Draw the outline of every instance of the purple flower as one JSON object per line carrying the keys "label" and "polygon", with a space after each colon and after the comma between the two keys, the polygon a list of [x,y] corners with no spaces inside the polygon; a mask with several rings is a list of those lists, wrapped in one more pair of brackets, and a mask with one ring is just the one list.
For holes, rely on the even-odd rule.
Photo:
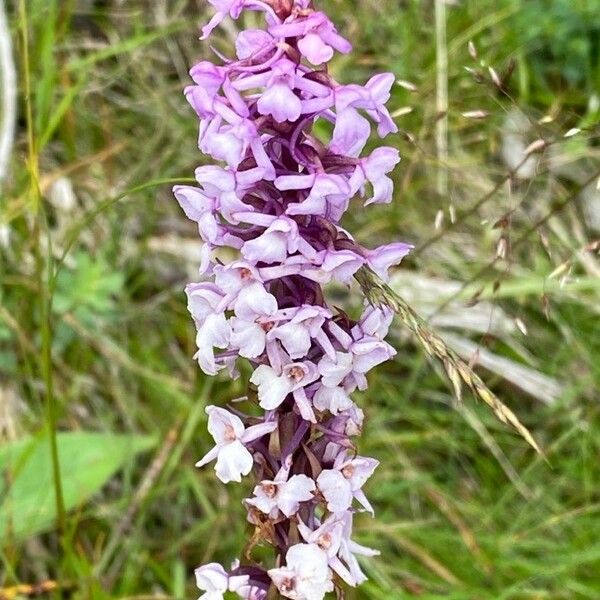
{"label": "purple flower", "polygon": [[314,12],[304,19],[296,19],[269,28],[269,32],[274,36],[287,38],[292,37],[298,37],[298,49],[312,64],[317,66],[329,61],[333,56],[335,49],[344,54],[350,52],[352,48],[351,44],[339,35],[334,25],[324,13]]}
{"label": "purple flower", "polygon": [[215,361],[214,348],[224,349],[228,347],[231,330],[226,318],[220,307],[223,297],[216,286],[210,283],[188,284],[186,291],[188,298],[188,309],[194,318],[197,328],[197,341],[198,351],[195,356],[204,372],[210,375],[215,375],[219,369]]}
{"label": "purple flower", "polygon": [[349,184],[344,178],[338,175],[330,175],[324,173],[311,175],[292,175],[278,177],[275,181],[276,186],[280,191],[310,189],[310,193],[299,203],[289,204],[286,212],[290,215],[323,215],[335,222],[339,221],[341,217],[347,208],[351,192]]}
{"label": "purple flower", "polygon": [[245,3],[245,0],[208,0],[210,3],[217,11],[210,21],[202,30],[203,35],[202,35],[201,39],[206,39],[211,33],[222,21],[228,14],[236,20],[239,16]]}
{"label": "purple flower", "polygon": [[329,146],[330,151],[335,154],[347,156],[354,158],[359,156],[366,144],[371,132],[371,126],[368,120],[351,108],[339,110],[337,114],[331,142]]}
{"label": "purple flower", "polygon": [[267,82],[265,91],[261,96],[257,103],[257,107],[260,114],[265,115],[272,115],[277,122],[281,123],[287,121],[296,121],[300,116],[302,109],[302,105],[298,96],[294,93],[295,73],[296,67],[291,61],[285,60],[281,60],[273,67],[272,76]]}
{"label": "purple flower", "polygon": [[392,201],[393,186],[393,182],[387,175],[400,161],[400,157],[397,149],[386,147],[382,147],[377,149],[368,157],[360,161],[350,181],[350,184],[353,194],[362,189],[366,181],[371,182],[373,189],[373,196],[366,201],[365,206],[374,203],[388,203]]}
{"label": "purple flower", "polygon": [[215,215],[215,201],[204,194],[202,190],[189,186],[175,186],[173,190],[175,196],[187,217],[197,223],[201,238],[206,242],[216,244],[221,237],[219,234],[221,230],[220,225]]}
{"label": "purple flower", "polygon": [[288,255],[292,255],[300,250],[308,258],[314,257],[316,251],[299,235],[298,226],[295,221],[283,216],[274,220],[260,236],[246,242],[241,248],[241,252],[245,259],[255,263],[259,262],[272,263],[277,262],[281,263],[285,261]]}
{"label": "purple flower", "polygon": [[364,87],[353,84],[339,87],[336,91],[336,110],[341,111],[350,107],[357,109],[363,109],[378,125],[378,132],[381,137],[397,132],[397,127],[394,123],[385,105],[390,97],[390,91],[394,81],[394,76],[390,72],[376,75],[370,79]]}
{"label": "purple flower", "polygon": [[241,60],[248,59],[260,53],[266,49],[270,49],[274,47],[275,43],[275,39],[266,31],[259,29],[250,29],[239,32],[235,44],[237,57]]}

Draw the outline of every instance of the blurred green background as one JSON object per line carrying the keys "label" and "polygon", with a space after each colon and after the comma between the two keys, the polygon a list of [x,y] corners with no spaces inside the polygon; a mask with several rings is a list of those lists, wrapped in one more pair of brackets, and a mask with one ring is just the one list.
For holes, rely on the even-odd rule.
{"label": "blurred green background", "polygon": [[[600,257],[600,145],[600,2],[596,0],[318,0],[356,49],[331,63],[335,77],[342,82],[363,82],[377,70],[391,70],[403,82],[394,88],[390,108],[402,132],[388,141],[401,150],[393,205],[353,211],[345,225],[366,245],[401,239],[418,246],[392,284],[478,371],[503,401],[515,411],[545,449],[546,463],[472,398],[457,407],[443,374],[398,322],[392,333],[399,356],[372,375],[370,390],[357,397],[368,418],[360,449],[383,463],[367,489],[378,515],[356,519],[357,539],[383,553],[362,563],[371,581],[347,597],[365,599],[600,599]],[[197,235],[170,195],[172,181],[184,181],[204,159],[196,148],[197,120],[181,94],[189,67],[211,51],[198,40],[199,26],[208,19],[207,3],[200,0],[16,0],[5,2],[18,82],[15,146],[0,200],[0,599],[5,600],[51,589],[57,581],[63,595],[76,598],[194,598],[192,568],[213,559],[227,564],[240,553],[246,533],[242,500],[252,485],[223,486],[209,469],[198,471],[192,465],[210,447],[203,408],[244,394],[243,381],[205,378],[193,362],[195,333],[181,288],[195,277],[199,259]],[[337,304],[350,309],[361,302],[359,289],[330,291]],[[222,52],[231,47],[237,25],[229,22],[211,42]],[[531,142],[538,151],[524,155]]]}

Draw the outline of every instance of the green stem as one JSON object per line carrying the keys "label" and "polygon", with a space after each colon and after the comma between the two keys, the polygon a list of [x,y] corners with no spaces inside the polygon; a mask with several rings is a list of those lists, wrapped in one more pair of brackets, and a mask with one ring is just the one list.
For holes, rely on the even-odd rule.
{"label": "green stem", "polygon": [[[19,0],[19,14],[21,25],[24,87],[27,133],[28,167],[30,178],[30,192],[36,220],[34,225],[35,255],[39,294],[41,349],[41,373],[45,388],[47,425],[49,430],[50,449],[52,465],[58,528],[60,536],[65,534],[66,516],[60,468],[56,428],[57,410],[54,389],[52,365],[52,354],[51,298],[50,290],[52,286],[53,264],[51,242],[46,222],[39,182],[39,162],[33,122],[33,113],[32,109],[28,25],[27,11],[24,0]],[[42,230],[46,230],[47,240],[45,258],[42,249]]]}

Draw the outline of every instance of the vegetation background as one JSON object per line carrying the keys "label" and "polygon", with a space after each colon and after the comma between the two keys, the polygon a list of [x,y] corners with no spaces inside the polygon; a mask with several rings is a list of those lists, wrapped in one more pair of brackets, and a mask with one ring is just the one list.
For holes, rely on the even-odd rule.
{"label": "vegetation background", "polygon": [[[378,517],[357,519],[357,539],[382,551],[381,557],[363,562],[371,581],[347,597],[365,599],[600,599],[600,259],[600,145],[600,1],[589,0],[319,0],[356,48],[353,54],[333,61],[333,73],[341,82],[365,81],[374,71],[391,70],[403,82],[394,88],[390,107],[402,132],[393,139],[404,159],[395,172],[396,196],[393,205],[354,211],[347,225],[365,244],[402,239],[418,246],[394,279],[393,286],[464,356],[531,430],[546,452],[547,463],[471,397],[458,406],[440,369],[398,322],[393,333],[399,356],[371,377],[371,388],[358,399],[369,417],[360,448],[382,462],[368,489]],[[190,65],[210,53],[197,34],[209,11],[204,0],[12,0],[6,8],[17,73],[18,118],[10,167],[0,198],[0,599],[46,592],[77,598],[194,598],[192,568],[211,559],[226,563],[238,554],[246,534],[241,500],[251,485],[220,486],[210,469],[199,471],[192,465],[209,448],[203,406],[241,396],[243,381],[205,378],[192,360],[195,334],[181,290],[195,275],[200,251],[196,233],[170,196],[171,183],[185,181],[203,160],[196,147],[196,119],[181,94]],[[338,304],[350,308],[362,301],[358,289],[332,291]],[[236,26],[230,23],[212,42],[222,51],[230,47]],[[4,96],[10,99],[10,64],[3,63]]]}

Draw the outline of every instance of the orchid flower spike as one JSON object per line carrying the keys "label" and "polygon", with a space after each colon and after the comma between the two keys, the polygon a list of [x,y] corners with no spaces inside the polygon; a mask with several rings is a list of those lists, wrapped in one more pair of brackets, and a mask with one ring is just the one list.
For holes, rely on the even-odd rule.
{"label": "orchid flower spike", "polygon": [[[271,563],[236,562],[229,571],[213,562],[196,570],[197,583],[205,600],[220,600],[231,592],[248,600],[263,600],[276,594],[295,600],[322,600],[340,582],[356,587],[366,579],[354,555],[375,556],[377,552],[350,540],[355,512],[375,512],[363,489],[379,463],[375,458],[358,456],[353,438],[361,433],[365,413],[353,402],[352,393],[368,388],[367,372],[396,355],[385,339],[392,318],[391,311],[368,306],[355,318],[329,306],[325,289],[330,282],[350,286],[359,269],[369,268],[385,279],[412,249],[411,244],[396,241],[371,250],[362,246],[339,224],[355,199],[361,206],[390,203],[394,198],[393,172],[401,158],[394,146],[383,146],[363,154],[373,130],[382,138],[398,130],[386,106],[393,89],[394,76],[390,73],[375,74],[363,84],[336,82],[327,70],[329,63],[352,48],[325,13],[316,8],[313,0],[208,0],[214,13],[201,32],[206,40],[223,21],[241,20],[246,11],[253,12],[253,28],[240,30],[235,41],[235,55],[218,65],[204,60],[193,67],[185,96],[198,117],[198,148],[213,161],[196,169],[197,186],[176,186],[173,193],[188,218],[195,223],[203,246],[199,262],[199,281],[187,285],[188,308],[196,325],[197,363],[206,375],[238,377],[240,362],[251,367],[244,404],[233,407],[207,406],[208,430],[215,444],[197,464],[200,468],[214,461],[215,474],[223,483],[238,482],[254,470],[256,478],[252,495],[243,502],[258,537],[276,550]],[[314,132],[319,121],[332,125],[329,141]]]}

